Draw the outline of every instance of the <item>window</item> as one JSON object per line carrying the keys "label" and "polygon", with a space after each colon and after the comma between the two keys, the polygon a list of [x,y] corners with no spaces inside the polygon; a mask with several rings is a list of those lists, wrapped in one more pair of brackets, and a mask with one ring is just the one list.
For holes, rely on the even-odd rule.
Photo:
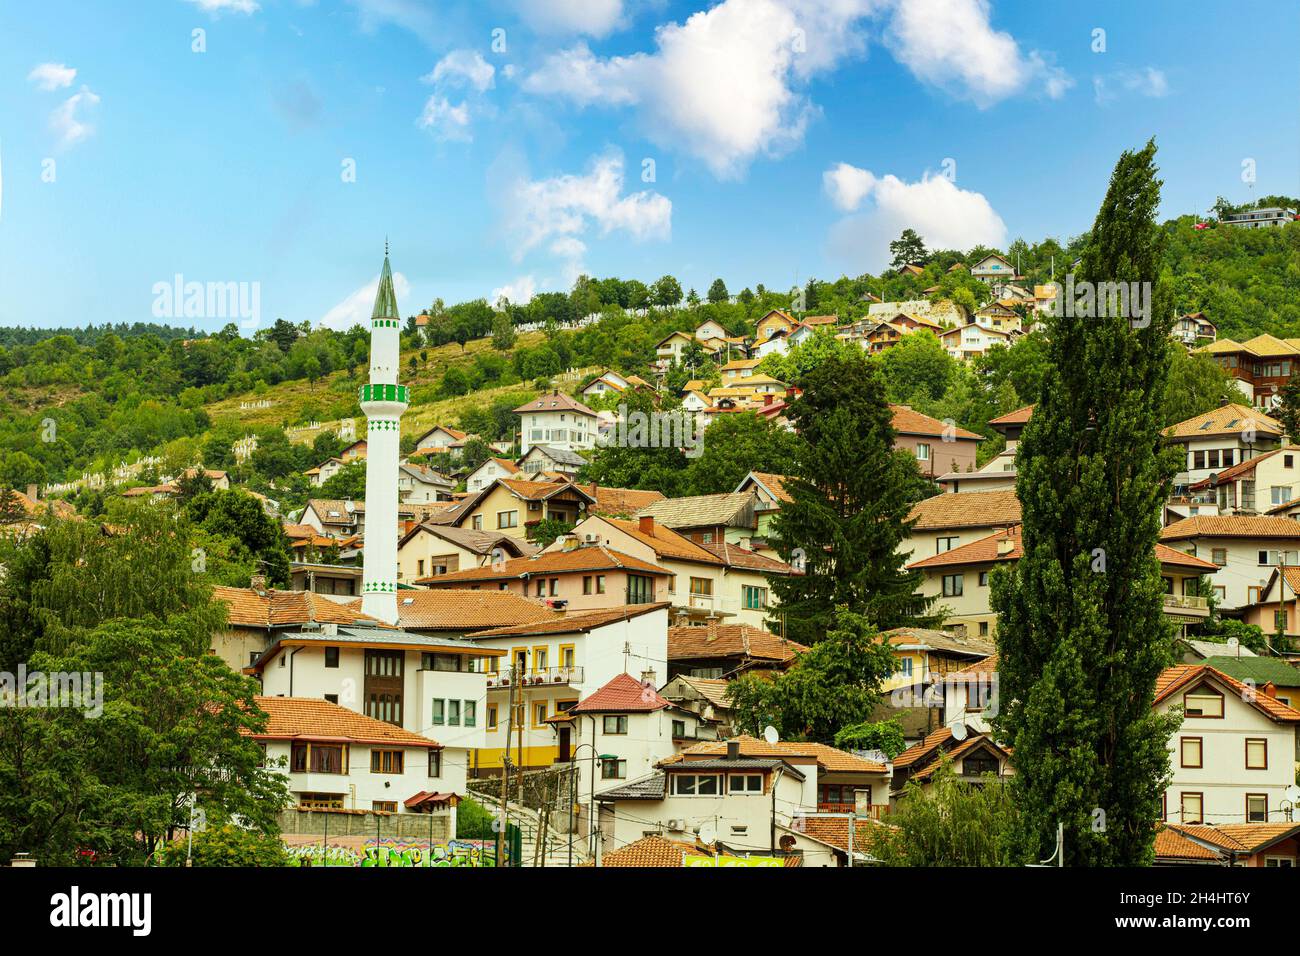
{"label": "window", "polygon": [[910,657],[905,657],[900,660],[900,668],[899,673],[903,676],[910,677],[913,673],[913,659]]}
{"label": "window", "polygon": [[535,726],[542,726],[548,717],[548,702],[534,703],[533,721]]}
{"label": "window", "polygon": [[627,604],[645,604],[652,603],[654,598],[653,579],[648,576],[632,574],[627,574]]}
{"label": "window", "polygon": [[296,742],[291,745],[290,771],[297,773],[316,773],[339,774],[345,773],[344,749],[342,745],[317,744],[302,742]]}
{"label": "window", "polygon": [[496,731],[498,724],[498,712],[497,705],[490,703],[487,707],[487,729],[491,731]]}
{"label": "window", "polygon": [[1291,486],[1272,486],[1271,491],[1271,503],[1275,506],[1284,504],[1292,500]]}
{"label": "window", "polygon": [[692,596],[711,597],[713,592],[713,583],[712,579],[706,578],[690,577],[690,592]]}
{"label": "window", "polygon": [[534,672],[542,672],[547,670],[548,662],[548,648],[544,646],[534,647],[533,655],[534,659],[533,668]]}
{"label": "window", "polygon": [[1265,867],[1295,868],[1296,864],[1295,859],[1291,857],[1274,857],[1270,856],[1265,858]]}
{"label": "window", "polygon": [[583,577],[583,595],[592,595],[593,580],[592,576],[588,575]]}
{"label": "window", "polygon": [[953,574],[951,575],[944,575],[942,579],[942,593],[944,597],[953,597],[962,596],[964,575],[960,574]]}
{"label": "window", "polygon": [[339,668],[339,647],[325,647],[325,668]]}
{"label": "window", "polygon": [[958,546],[959,536],[944,536],[936,538],[936,554],[944,553]]}
{"label": "window", "polygon": [[517,527],[518,523],[518,514],[517,510],[497,512],[497,529],[508,529]]}
{"label": "window", "polygon": [[1213,563],[1221,567],[1226,566],[1227,562],[1227,548],[1212,548],[1212,559]]}
{"label": "window", "polygon": [[431,703],[431,725],[443,725],[445,722],[445,700],[441,699],[433,699]]}
{"label": "window", "polygon": [[750,610],[761,610],[767,607],[768,588],[746,585],[742,587],[743,604],[744,608]]}
{"label": "window", "polygon": [[763,779],[761,774],[733,774],[729,776],[728,789],[732,793],[763,793]]}
{"label": "window", "polygon": [[450,726],[460,726],[461,710],[461,702],[458,700],[449,700],[447,711],[447,724]]}
{"label": "window", "polygon": [[1184,768],[1198,769],[1203,767],[1203,739],[1199,737],[1181,737],[1180,742],[1180,765]]}
{"label": "window", "polygon": [[603,732],[608,735],[625,735],[628,731],[628,717],[625,715],[605,715],[603,718]]}
{"label": "window", "polygon": [[719,794],[719,776],[713,775],[671,774],[672,794],[687,796],[699,795],[706,796],[715,796]]}
{"label": "window", "polygon": [[990,626],[988,621],[981,621],[979,624],[979,636],[985,637],[989,635],[989,628]]}
{"label": "window", "polygon": [[335,704],[338,704],[339,694],[325,694],[324,699],[328,702]]}
{"label": "window", "polygon": [[371,750],[371,773],[399,774],[403,773],[403,764],[404,752],[400,750]]}
{"label": "window", "polygon": [[686,725],[684,720],[680,720],[674,719],[672,722],[672,736],[676,739],[681,739],[686,737]]}
{"label": "window", "polygon": [[918,443],[916,447],[916,456],[919,461],[930,461],[930,445],[926,443]]}
{"label": "window", "polygon": [[332,809],[337,810],[344,809],[343,794],[313,793],[304,793],[300,795],[299,807],[303,809],[316,810]]}
{"label": "window", "polygon": [[376,812],[397,813],[397,806],[395,801],[372,801],[372,811]]}
{"label": "window", "polygon": [[998,774],[998,761],[996,756],[988,750],[982,750],[963,758],[961,772],[963,776],[981,776],[985,774]]}
{"label": "window", "polygon": [[481,531],[483,528],[483,515],[474,515],[472,518],[472,529]]}
{"label": "window", "polygon": [[622,779],[626,778],[627,761],[618,759],[601,759],[601,771],[602,779]]}
{"label": "window", "polygon": [[558,590],[559,578],[549,578],[549,595],[553,597],[558,595]]}
{"label": "window", "polygon": [[432,778],[441,777],[442,765],[442,754],[440,750],[430,749],[428,756],[428,776]]}
{"label": "window", "polygon": [[1246,808],[1246,821],[1252,823],[1262,823],[1267,822],[1268,814],[1268,798],[1266,794],[1246,794],[1245,798]]}
{"label": "window", "polygon": [[598,594],[602,594],[606,593],[606,575],[596,575],[596,590]]}
{"label": "window", "polygon": [[978,586],[983,587],[987,587],[989,584],[989,571],[980,571],[978,574]]}
{"label": "window", "polygon": [[966,711],[982,711],[987,708],[992,688],[992,682],[980,679],[969,680],[966,686]]}
{"label": "window", "polygon": [[1268,770],[1267,738],[1247,738],[1245,742],[1245,769],[1260,770]]}
{"label": "window", "polygon": [[1224,717],[1224,703],[1222,695],[1207,686],[1203,685],[1195,690],[1187,693],[1184,698],[1184,711],[1186,717],[1220,718]]}
{"label": "window", "polygon": [[1203,794],[1196,792],[1183,792],[1180,797],[1181,822],[1185,824],[1198,824],[1203,823]]}

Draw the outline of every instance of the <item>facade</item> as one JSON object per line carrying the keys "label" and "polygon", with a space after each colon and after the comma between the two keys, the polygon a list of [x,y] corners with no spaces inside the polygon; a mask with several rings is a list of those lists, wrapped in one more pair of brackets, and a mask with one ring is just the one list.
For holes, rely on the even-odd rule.
{"label": "facade", "polygon": [[1263,334],[1240,343],[1230,339],[1214,341],[1195,350],[1209,356],[1232,377],[1248,404],[1261,411],[1270,412],[1278,405],[1281,390],[1300,364],[1300,338],[1279,339],[1271,335]]}
{"label": "facade", "polygon": [[1262,228],[1282,226],[1296,220],[1297,214],[1295,209],[1280,207],[1264,207],[1228,214],[1219,219],[1222,223],[1238,228]]}
{"label": "facade", "polygon": [[529,556],[537,552],[536,546],[501,532],[475,531],[454,526],[425,522],[415,526],[398,541],[398,581],[404,584],[465,569],[482,567],[496,561]]}
{"label": "facade", "polygon": [[972,542],[1019,524],[1021,519],[1021,508],[1013,488],[1002,490],[960,492],[936,495],[915,505],[909,515],[909,520],[914,520],[910,536],[900,544],[900,553],[907,555],[915,562]]}
{"label": "facade", "polygon": [[437,425],[417,437],[415,441],[415,455],[442,454],[458,450],[462,447],[469,436],[465,433],[447,426]]}
{"label": "facade", "polygon": [[588,463],[586,458],[576,452],[549,445],[536,444],[519,461],[520,470],[528,477],[533,477],[542,471],[560,474],[571,475],[575,474]]}
{"label": "facade", "polygon": [[1230,611],[1258,603],[1276,567],[1286,564],[1300,564],[1300,523],[1282,517],[1236,515],[1232,516],[1197,516],[1175,522],[1162,529],[1160,542],[1212,563],[1219,568],[1212,582],[1219,606]]}
{"label": "facade", "polygon": [[527,539],[532,528],[545,519],[572,525],[595,503],[595,498],[571,483],[564,482],[503,478],[496,480],[465,502],[452,522],[457,526],[479,531],[499,532],[523,540]]}
{"label": "facade", "polygon": [[455,482],[431,468],[402,463],[398,469],[398,491],[399,501],[403,503],[425,504],[451,500]]}
{"label": "facade", "polygon": [[513,410],[520,418],[520,454],[525,457],[534,445],[543,444],[569,451],[585,451],[595,448],[598,432],[598,421],[596,413],[586,406],[567,395],[555,391],[532,400]]}
{"label": "facade", "polygon": [[1193,824],[1267,823],[1283,821],[1295,786],[1297,733],[1300,713],[1276,700],[1266,689],[1254,689],[1205,664],[1166,668],[1157,681],[1154,709],[1162,714],[1181,706],[1182,721],[1170,741],[1172,779],[1164,795],[1164,819],[1172,823]]}
{"label": "facade", "polygon": [[1164,436],[1166,443],[1180,445],[1185,455],[1185,467],[1175,478],[1175,490],[1188,487],[1209,478],[1213,475],[1279,446],[1284,436],[1284,429],[1281,423],[1256,409],[1236,404],[1227,404],[1165,429]]}
{"label": "facade", "polygon": [[968,471],[974,469],[979,445],[983,436],[920,413],[905,405],[891,405],[893,427],[897,433],[894,448],[910,451],[916,458],[922,474],[931,478],[947,472]]}
{"label": "facade", "polygon": [[496,457],[491,457],[466,477],[466,492],[474,493],[482,490],[497,479],[513,477],[519,473],[519,469],[512,460]]}

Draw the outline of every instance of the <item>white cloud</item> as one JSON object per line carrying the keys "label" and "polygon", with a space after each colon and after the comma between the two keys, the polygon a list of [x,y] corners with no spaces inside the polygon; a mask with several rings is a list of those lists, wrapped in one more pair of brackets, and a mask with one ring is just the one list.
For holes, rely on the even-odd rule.
{"label": "white cloud", "polygon": [[528,26],[539,33],[556,34],[579,34],[602,38],[625,24],[622,0],[513,0],[513,4],[520,16]]}
{"label": "white cloud", "polygon": [[1039,83],[1050,98],[1059,98],[1074,83],[1063,70],[1052,65],[1037,50],[1024,55],[1015,39],[1007,32],[995,30],[991,25],[989,0],[897,0],[886,34],[886,43],[894,54],[918,79],[970,100],[982,109]]}
{"label": "white cloud", "polygon": [[[356,325],[366,326],[373,310],[379,282],[378,273],[370,282],[353,292],[326,312],[318,321],[318,326],[345,332]],[[402,272],[393,272],[394,290],[399,300],[408,296],[410,289],[409,283]]]}
{"label": "white cloud", "polygon": [[584,175],[567,174],[543,180],[517,179],[510,191],[507,229],[516,242],[515,260],[544,245],[549,252],[566,260],[571,273],[587,250],[585,235],[593,229],[602,237],[615,232],[626,234],[636,240],[667,239],[671,236],[672,202],[652,190],[624,194],[624,162],[621,153],[609,152],[593,159]]}
{"label": "white cloud", "polygon": [[83,85],[79,92],[71,96],[52,112],[49,125],[59,138],[59,146],[66,148],[72,146],[88,138],[94,132],[94,128],[83,118],[85,113],[90,111],[100,103],[100,97],[87,87]]}
{"label": "white cloud", "polygon": [[880,0],[725,0],[711,9],[693,14],[683,23],[668,23],[656,29],[656,52],[601,58],[581,43],[551,56],[523,82],[526,92],[563,97],[580,106],[634,107],[645,134],[663,148],[679,148],[701,160],[720,178],[738,177],[757,154],[779,155],[799,144],[816,107],[794,85],[836,65],[843,57],[866,49],[860,21],[880,6]]}
{"label": "white cloud", "polygon": [[480,92],[492,88],[495,68],[486,61],[478,51],[467,49],[458,49],[450,52],[439,61],[431,72],[422,78],[424,82],[457,86],[467,85]]}
{"label": "white cloud", "polygon": [[60,63],[50,63],[41,64],[32,69],[26,78],[31,82],[35,83],[41,90],[50,91],[70,87],[76,76],[77,70]]}
{"label": "white cloud", "polygon": [[823,173],[823,187],[838,209],[848,212],[856,209],[874,186],[876,179],[869,171],[842,162]]}
{"label": "white cloud", "polygon": [[444,140],[469,142],[472,138],[470,130],[470,111],[467,103],[454,104],[439,94],[434,94],[427,100],[418,123],[420,127],[432,130],[437,137]]}
{"label": "white cloud", "polygon": [[525,305],[529,303],[536,293],[537,284],[534,276],[530,274],[520,277],[498,288],[493,289],[489,297],[489,302],[494,306],[498,305],[503,298],[511,303],[517,305]]}
{"label": "white cloud", "polygon": [[1095,99],[1098,105],[1105,105],[1117,99],[1122,95],[1129,94],[1153,98],[1161,98],[1169,94],[1169,88],[1167,78],[1162,70],[1149,66],[1141,69],[1120,71],[1106,76],[1096,76],[1093,81]]}
{"label": "white cloud", "polygon": [[376,34],[382,27],[391,25],[410,32],[429,47],[436,48],[444,43],[446,35],[445,23],[440,23],[434,5],[425,0],[348,0],[357,11],[360,29],[366,34]]}
{"label": "white cloud", "polygon": [[189,0],[187,1],[210,13],[232,12],[236,13],[251,14],[257,12],[260,8],[259,3],[254,0]]}
{"label": "white cloud", "polygon": [[[929,248],[967,249],[980,244],[998,247],[1005,245],[1006,225],[982,193],[960,189],[946,176],[927,174],[917,182],[906,182],[893,175],[877,177],[867,171],[841,163],[824,174],[823,183],[840,208],[856,208],[869,197],[873,207],[842,220],[831,227],[830,250],[860,271],[877,271],[889,261],[888,244],[907,228],[915,229]],[[840,204],[855,197],[857,201],[850,206]]]}

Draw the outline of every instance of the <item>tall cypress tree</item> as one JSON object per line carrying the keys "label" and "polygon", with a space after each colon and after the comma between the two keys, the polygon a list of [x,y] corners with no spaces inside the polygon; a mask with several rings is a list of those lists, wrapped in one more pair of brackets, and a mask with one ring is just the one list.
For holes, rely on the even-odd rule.
{"label": "tall cypress tree", "polygon": [[772,629],[802,643],[815,643],[832,627],[838,606],[860,614],[882,631],[908,623],[930,623],[924,616],[932,600],[917,595],[922,575],[902,568],[907,558],[897,553],[912,524],[907,518],[924,482],[912,453],[894,449],[896,434],[879,369],[863,353],[855,349],[834,351],[798,380],[802,393],[787,412],[798,433],[795,474],[784,486],[793,500],[783,504],[773,521],[774,546],[783,559],[803,563],[804,575],[772,575],[768,582],[780,604],[774,609]]}
{"label": "tall cypress tree", "polygon": [[1073,865],[1136,865],[1150,862],[1168,768],[1167,744],[1174,724],[1152,711],[1156,676],[1169,659],[1173,627],[1162,611],[1162,579],[1155,553],[1162,505],[1177,464],[1161,444],[1160,404],[1167,375],[1171,301],[1160,275],[1163,234],[1155,222],[1161,182],[1156,177],[1154,141],[1120,156],[1074,281],[1151,283],[1149,321],[1117,315],[1064,314],[1047,318],[1049,369],[1017,455],[1017,492],[1022,505],[1024,557],[994,575],[992,603],[998,614],[998,733],[1013,749],[1014,783],[1020,811],[1013,852],[1024,862],[1047,857],[1055,845],[1057,823],[1064,825],[1065,861]]}

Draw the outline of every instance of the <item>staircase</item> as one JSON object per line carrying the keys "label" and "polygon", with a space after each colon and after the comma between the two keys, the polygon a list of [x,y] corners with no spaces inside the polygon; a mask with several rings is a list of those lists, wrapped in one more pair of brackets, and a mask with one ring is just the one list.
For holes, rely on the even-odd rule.
{"label": "staircase", "polygon": [[[570,835],[561,831],[557,832],[553,826],[548,829],[544,846],[539,855],[537,843],[540,833],[540,817],[537,811],[511,803],[509,809],[510,821],[520,828],[522,841],[521,866],[568,867],[570,858],[569,847]],[[586,862],[590,858],[586,837],[580,833],[573,834],[572,861],[574,867]]]}

